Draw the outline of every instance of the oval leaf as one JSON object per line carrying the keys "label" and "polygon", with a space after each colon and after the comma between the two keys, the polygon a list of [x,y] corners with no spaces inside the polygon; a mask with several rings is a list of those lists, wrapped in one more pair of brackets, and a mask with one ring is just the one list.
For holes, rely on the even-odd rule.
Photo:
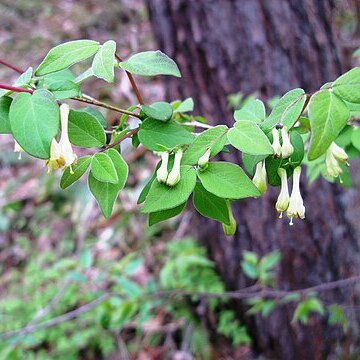
{"label": "oval leaf", "polygon": [[104,182],[109,182],[115,184],[119,181],[116,170],[111,157],[105,153],[97,153],[92,157],[91,164],[91,172],[94,177],[99,181]]}
{"label": "oval leaf", "polygon": [[268,138],[267,137],[257,124],[251,121],[242,121],[235,124],[233,128],[228,132],[227,136],[229,141],[234,147],[243,152],[248,154],[255,155],[268,155],[273,154],[273,149]]}
{"label": "oval leaf", "polygon": [[150,105],[144,105],[142,106],[142,110],[148,117],[159,120],[164,121],[166,121],[170,119],[172,115],[173,111],[172,107],[169,103],[165,102],[157,102]]}
{"label": "oval leaf", "polygon": [[240,166],[231,163],[223,162],[213,162],[208,164],[208,166],[206,170],[202,172],[198,171],[198,176],[200,179],[202,184],[206,190],[219,197],[231,199],[239,199],[249,197],[255,197],[260,196],[260,192],[250,179],[246,175]]}
{"label": "oval leaf", "polygon": [[11,104],[9,116],[12,133],[15,139],[26,152],[35,157],[47,160],[50,156],[50,145],[52,140],[58,132],[59,126],[59,108],[50,92],[43,90],[36,90],[33,94],[25,93],[18,94],[14,101]]}
{"label": "oval leaf", "polygon": [[124,186],[126,182],[128,175],[128,167],[126,163],[121,156],[117,151],[113,149],[108,149],[107,154],[111,159],[115,167],[119,181],[115,184],[108,182],[103,182],[99,181],[93,176],[91,172],[89,174],[88,182],[91,193],[92,193],[97,201],[102,212],[105,218],[109,218],[111,214],[114,203],[117,197],[119,192]]}
{"label": "oval leaf", "polygon": [[180,214],[183,210],[185,208],[186,202],[174,208],[151,213],[149,215],[149,226],[151,226],[159,222],[167,220]]}
{"label": "oval leaf", "polygon": [[114,40],[109,40],[102,45],[99,50],[96,54],[93,60],[92,67],[93,75],[106,81],[110,83],[114,81],[114,68],[115,60],[116,44]]}
{"label": "oval leaf", "polygon": [[71,110],[69,114],[69,136],[70,142],[74,145],[89,148],[96,147],[100,147],[106,144],[106,135],[103,127],[100,123],[95,115],[88,111],[82,110],[77,111]]}
{"label": "oval leaf", "polygon": [[334,93],[344,100],[353,103],[360,103],[360,67],[356,67],[347,72],[338,78],[332,85]]}
{"label": "oval leaf", "polygon": [[322,90],[313,95],[309,104],[309,114],[311,130],[311,138],[308,156],[309,160],[313,160],[325,153],[328,148],[335,139],[346,124],[350,114],[349,110],[344,102],[331,91],[327,90]]}
{"label": "oval leaf", "polygon": [[252,122],[258,123],[262,122],[265,118],[266,113],[265,112],[265,108],[264,104],[261,100],[257,99],[255,99],[248,102],[240,109],[235,111],[234,114],[234,119],[237,121],[254,121]]}
{"label": "oval leaf", "polygon": [[72,168],[73,173],[70,172],[70,167],[66,167],[60,181],[60,186],[62,189],[66,189],[74,183],[81,178],[90,165],[91,161],[91,156],[89,155],[79,159],[75,165],[73,164],[71,168]]}
{"label": "oval leaf", "polygon": [[195,186],[196,182],[196,172],[192,167],[188,166],[181,166],[181,177],[179,183],[173,187],[170,187],[164,184],[160,184],[157,180],[153,181],[143,206],[141,210],[144,213],[155,212],[163,210],[171,209],[180,205],[187,201],[193,190]]}
{"label": "oval leaf", "polygon": [[35,73],[36,76],[42,76],[54,72],[65,69],[76,63],[86,59],[90,57],[95,54],[98,50],[100,46],[98,42],[90,40],[76,40],[61,44],[57,46],[50,50],[42,62],[37,69]]}
{"label": "oval leaf", "polygon": [[181,74],[177,65],[172,59],[165,54],[158,50],[159,51],[148,51],[139,53],[132,56],[126,61],[120,63],[120,67],[127,71],[131,73],[145,76],[166,75],[170,75],[178,77],[181,77]]}

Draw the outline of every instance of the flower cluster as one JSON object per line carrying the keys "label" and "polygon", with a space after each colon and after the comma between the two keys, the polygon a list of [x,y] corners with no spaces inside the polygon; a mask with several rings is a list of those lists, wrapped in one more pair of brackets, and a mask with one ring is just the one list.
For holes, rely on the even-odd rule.
{"label": "flower cluster", "polygon": [[348,156],[344,150],[344,149],[340,147],[334,142],[333,141],[326,153],[326,170],[328,175],[334,177],[338,177],[343,171],[341,167],[340,168],[340,163],[345,163],[343,164],[349,165],[347,161],[348,161]]}
{"label": "flower cluster", "polygon": [[284,125],[281,129],[281,133],[282,145],[280,142],[279,130],[275,127],[272,130],[273,141],[272,146],[274,153],[274,157],[280,157],[280,156],[284,159],[288,158],[293,154],[294,150],[294,148],[290,140],[290,135],[286,127]]}
{"label": "flower cluster", "polygon": [[174,162],[172,170],[168,173],[169,152],[160,152],[154,153],[160,156],[162,160],[161,165],[156,173],[158,182],[165,184],[171,187],[175,186],[180,180],[180,171],[181,161],[183,154],[182,149],[178,149],[175,153]]}

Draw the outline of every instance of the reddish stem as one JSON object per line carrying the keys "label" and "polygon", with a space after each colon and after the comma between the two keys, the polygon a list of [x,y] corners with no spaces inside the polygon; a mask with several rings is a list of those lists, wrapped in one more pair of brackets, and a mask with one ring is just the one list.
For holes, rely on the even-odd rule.
{"label": "reddish stem", "polygon": [[34,91],[30,89],[26,89],[13,86],[6,84],[0,83],[0,89],[5,89],[10,91],[19,92],[26,92],[32,94],[33,92]]}
{"label": "reddish stem", "polygon": [[[141,95],[138,89],[134,79],[132,75],[132,74],[127,71],[126,72],[126,73],[128,77],[134,92],[140,104],[141,105],[145,104],[144,103],[142,99]],[[120,62],[124,61],[123,60],[119,55],[115,54],[116,59]]]}
{"label": "reddish stem", "polygon": [[0,59],[0,64],[1,64],[21,74],[24,72],[24,71],[17,67],[5,61]]}

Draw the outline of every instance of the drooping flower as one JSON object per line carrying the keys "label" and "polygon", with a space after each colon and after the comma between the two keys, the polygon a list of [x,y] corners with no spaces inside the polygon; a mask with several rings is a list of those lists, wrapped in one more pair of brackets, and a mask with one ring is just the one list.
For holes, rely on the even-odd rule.
{"label": "drooping flower", "polygon": [[290,221],[289,225],[293,225],[293,218],[295,217],[299,217],[302,219],[306,218],[305,217],[305,208],[303,204],[303,200],[301,196],[300,189],[300,183],[301,167],[299,166],[294,169],[293,176],[293,185],[291,194],[289,204],[287,211],[287,216],[289,217]]}
{"label": "drooping flower", "polygon": [[205,170],[207,168],[209,160],[211,154],[211,150],[209,147],[204,154],[199,158],[198,165],[200,169],[201,170]]}
{"label": "drooping flower", "polygon": [[223,223],[222,225],[224,233],[227,236],[233,236],[235,233],[237,228],[237,224],[232,212],[230,200],[227,200],[227,205],[230,222],[229,224],[225,224]]}
{"label": "drooping flower", "polygon": [[176,185],[180,180],[180,169],[181,161],[183,153],[182,149],[178,149],[176,153],[175,152],[174,164],[172,169],[168,175],[166,182],[167,185],[172,187]]}
{"label": "drooping flower", "polygon": [[272,146],[274,153],[274,157],[280,157],[281,155],[282,148],[281,147],[279,136],[279,132],[277,128],[275,126],[272,130],[273,141]]}
{"label": "drooping flower", "polygon": [[256,166],[256,170],[254,176],[252,180],[254,184],[258,189],[261,193],[265,193],[267,190],[267,176],[265,164],[265,161],[261,161],[263,162],[259,162]]}
{"label": "drooping flower", "polygon": [[348,165],[348,156],[344,150],[344,149],[340,147],[334,142],[332,142],[332,143],[327,151],[326,156],[326,162],[325,160],[327,174],[333,177],[338,177],[343,171],[340,166],[339,161]]}
{"label": "drooping flower", "polygon": [[281,147],[282,158],[285,159],[289,157],[293,154],[294,150],[294,148],[290,141],[290,138],[289,133],[286,127],[285,126],[281,129],[282,143],[282,149]]}
{"label": "drooping flower", "polygon": [[281,188],[277,201],[275,205],[276,210],[280,213],[279,218],[282,218],[282,214],[288,209],[289,205],[290,198],[288,189],[287,174],[285,169],[279,167],[278,172],[278,173],[281,179]]}
{"label": "drooping flower", "polygon": [[18,152],[19,153],[18,160],[21,160],[22,156],[22,152],[24,152],[23,148],[18,144],[16,140],[14,140],[15,144],[14,142],[14,152]]}
{"label": "drooping flower", "polygon": [[50,148],[50,159],[45,162],[48,168],[48,173],[59,168],[70,167],[70,173],[72,173],[71,165],[76,161],[77,157],[72,148],[72,146],[69,140],[68,131],[68,126],[69,106],[66,104],[62,104],[60,107],[61,129],[61,134],[59,142],[54,138],[52,141]]}
{"label": "drooping flower", "polygon": [[159,183],[166,183],[166,182],[168,175],[168,168],[167,170],[168,165],[169,153],[167,152],[161,152],[156,155],[162,156],[161,157],[162,160],[161,165],[157,171],[156,176],[157,174],[157,179]]}

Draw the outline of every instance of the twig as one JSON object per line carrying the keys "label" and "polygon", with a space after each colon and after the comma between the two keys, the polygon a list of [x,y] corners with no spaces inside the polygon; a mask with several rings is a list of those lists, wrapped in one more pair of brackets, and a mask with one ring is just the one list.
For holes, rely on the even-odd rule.
{"label": "twig", "polygon": [[129,138],[139,131],[140,128],[139,127],[131,130],[126,134],[116,141],[114,143],[110,144],[104,148],[101,152],[105,151],[118,145],[124,140],[127,138]]}
{"label": "twig", "polygon": [[16,92],[26,92],[32,94],[33,92],[33,90],[29,89],[21,88],[6,84],[2,83],[0,83],[0,89],[3,89]]}
{"label": "twig", "polygon": [[18,67],[11,64],[3,60],[0,60],[0,64],[1,64],[11,69],[20,74],[22,74],[24,71],[19,68]]}
{"label": "twig", "polygon": [[[125,70],[126,73],[130,82],[134,92],[138,100],[140,105],[143,105],[144,103],[140,93],[133,77],[132,74]],[[123,62],[123,59],[117,54],[115,54],[115,58],[120,62]]]}
{"label": "twig", "polygon": [[74,100],[85,103],[100,107],[106,108],[110,110],[124,114],[126,114],[133,117],[140,118],[140,116],[139,115],[134,113],[127,110],[116,107],[109,104],[104,103],[97,100],[83,97],[73,97],[72,100]]}

